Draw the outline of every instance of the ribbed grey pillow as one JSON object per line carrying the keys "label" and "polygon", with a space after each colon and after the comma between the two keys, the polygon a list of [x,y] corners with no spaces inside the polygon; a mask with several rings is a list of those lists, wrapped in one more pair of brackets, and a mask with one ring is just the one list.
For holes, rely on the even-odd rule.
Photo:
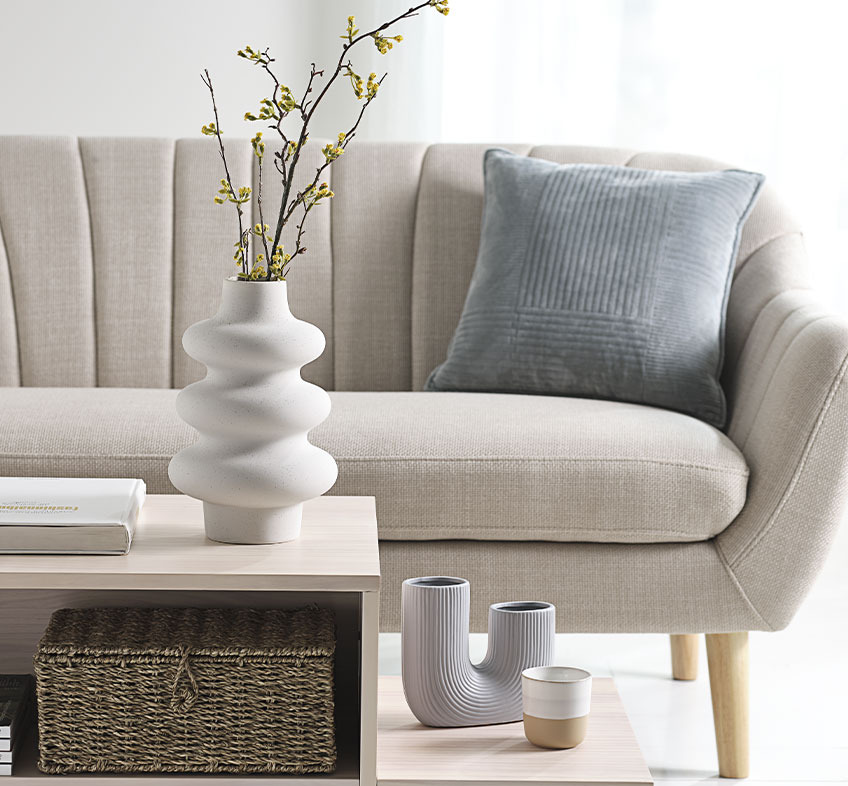
{"label": "ribbed grey pillow", "polygon": [[723,361],[725,311],[741,228],[765,179],[759,174],[736,170],[689,173],[586,164],[564,165],[490,149],[485,155],[485,205],[478,258],[462,315],[444,363],[431,372],[427,390],[482,391],[591,397],[647,404],[691,414],[719,428],[726,419],[726,403],[719,379]]}

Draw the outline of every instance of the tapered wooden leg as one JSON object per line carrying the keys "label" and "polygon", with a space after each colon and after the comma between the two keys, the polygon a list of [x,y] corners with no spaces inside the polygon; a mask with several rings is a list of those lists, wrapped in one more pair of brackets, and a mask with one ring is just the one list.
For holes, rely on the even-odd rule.
{"label": "tapered wooden leg", "polygon": [[699,638],[697,634],[671,634],[670,637],[673,679],[678,680],[696,680],[698,672],[698,652]]}
{"label": "tapered wooden leg", "polygon": [[720,776],[730,778],[743,778],[749,775],[749,663],[748,632],[721,634],[706,634],[706,640],[708,663]]}

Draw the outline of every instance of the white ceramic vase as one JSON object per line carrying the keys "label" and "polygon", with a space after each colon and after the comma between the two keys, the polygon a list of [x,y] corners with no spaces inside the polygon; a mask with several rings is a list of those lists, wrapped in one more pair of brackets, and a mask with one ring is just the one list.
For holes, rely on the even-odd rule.
{"label": "white ceramic vase", "polygon": [[555,631],[555,608],[551,604],[537,601],[496,603],[489,607],[489,639],[486,657],[480,664],[472,664],[469,657],[470,586],[465,579],[449,577],[423,577],[405,580],[402,587],[402,678],[405,695],[410,709],[417,719],[426,725],[440,727],[482,725],[522,720],[521,672],[529,667],[550,665],[554,659]]}
{"label": "white ceramic vase", "polygon": [[207,366],[207,376],[179,392],[176,405],[179,416],[198,431],[198,441],[173,457],[168,469],[171,482],[182,492],[203,501],[206,534],[210,539],[230,543],[271,543],[295,539],[300,534],[302,503],[329,490],[337,478],[337,466],[332,456],[308,442],[307,433],[330,413],[330,398],[324,390],[301,379],[300,367],[321,355],[326,341],[318,327],[294,317],[289,310],[286,282],[250,282],[225,279],[219,310],[212,318],[197,323],[186,330],[182,341],[187,354]]}

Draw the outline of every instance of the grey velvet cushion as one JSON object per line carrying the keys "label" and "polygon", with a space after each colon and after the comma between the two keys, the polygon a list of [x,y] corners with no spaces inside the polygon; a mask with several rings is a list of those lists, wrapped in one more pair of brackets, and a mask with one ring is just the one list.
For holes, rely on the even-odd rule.
{"label": "grey velvet cushion", "polygon": [[[745,504],[748,469],[743,455],[724,434],[696,419],[661,409],[613,402],[545,396],[406,392],[333,392],[331,416],[310,433],[310,439],[338,459],[339,479],[331,494],[376,496],[381,540],[472,539],[506,541],[529,540],[652,543],[706,540],[727,528]],[[150,493],[173,493],[166,471],[171,455],[195,440],[194,432],[177,417],[174,406],[177,390],[135,389],[0,388],[0,476],[40,475],[144,478]]]}
{"label": "grey velvet cushion", "polygon": [[462,315],[444,363],[434,370],[425,386],[430,390],[481,391],[567,395],[643,403],[689,413],[719,428],[725,424],[726,403],[719,381],[722,365],[726,302],[741,229],[761,187],[763,176],[745,171],[675,172],[590,164],[562,165],[491,149],[485,155],[485,203],[478,258]]}

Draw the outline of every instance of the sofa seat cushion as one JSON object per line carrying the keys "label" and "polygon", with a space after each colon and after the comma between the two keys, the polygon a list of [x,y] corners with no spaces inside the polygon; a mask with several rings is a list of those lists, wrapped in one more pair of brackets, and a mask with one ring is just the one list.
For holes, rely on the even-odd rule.
{"label": "sofa seat cushion", "polygon": [[100,477],[137,477],[146,481],[148,493],[176,493],[167,476],[168,463],[174,454],[195,440],[195,432],[178,418],[175,411],[176,390],[133,388],[0,388],[0,476]]}
{"label": "sofa seat cushion", "polygon": [[[742,454],[725,435],[695,418],[657,408],[596,400],[480,393],[332,392],[333,412],[312,434],[312,441],[337,457],[341,475],[332,493],[376,495],[382,540],[469,539],[648,543],[705,540],[725,529],[745,503],[748,470]],[[174,413],[174,390],[95,388],[0,388],[0,475],[142,476],[152,494],[174,492],[167,478],[167,463],[174,453],[194,440],[193,432]]]}
{"label": "sofa seat cushion", "polygon": [[376,495],[381,539],[399,540],[462,539],[646,543],[705,540],[725,529],[745,505],[748,469],[743,455],[724,434],[694,417],[640,405],[564,397],[452,392],[334,393],[331,417],[312,432],[312,441],[337,456],[341,473],[333,493]]}

